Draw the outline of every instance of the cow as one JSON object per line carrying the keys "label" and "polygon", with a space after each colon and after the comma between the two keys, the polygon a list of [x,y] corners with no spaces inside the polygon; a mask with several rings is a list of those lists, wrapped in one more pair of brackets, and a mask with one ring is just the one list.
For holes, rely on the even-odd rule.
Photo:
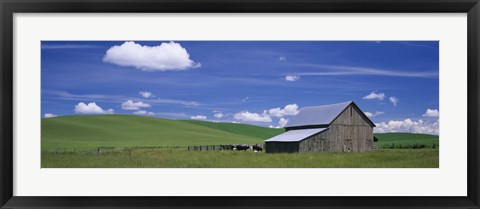
{"label": "cow", "polygon": [[251,148],[248,146],[241,145],[237,145],[236,148],[236,150],[241,151],[245,151]]}
{"label": "cow", "polygon": [[262,152],[263,148],[257,145],[253,145],[252,149],[255,151]]}

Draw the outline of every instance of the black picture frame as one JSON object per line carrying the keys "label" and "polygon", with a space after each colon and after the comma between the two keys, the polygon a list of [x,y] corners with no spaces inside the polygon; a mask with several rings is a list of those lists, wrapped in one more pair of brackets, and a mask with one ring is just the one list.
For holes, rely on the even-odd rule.
{"label": "black picture frame", "polygon": [[[0,160],[0,202],[1,208],[313,208],[470,208],[479,208],[479,148],[478,138],[480,129],[478,123],[479,113],[478,109],[479,93],[479,62],[480,58],[479,35],[480,5],[478,0],[357,0],[222,0],[89,0],[85,1],[77,0],[0,0],[1,20],[1,50],[0,61],[1,65],[0,106],[1,127]],[[468,166],[468,195],[464,197],[364,197],[359,196],[351,197],[167,197],[31,197],[13,196],[13,119],[13,53],[13,14],[18,13],[158,13],[201,13],[205,12],[218,13],[279,13],[283,12],[300,13],[467,13],[468,23]]]}

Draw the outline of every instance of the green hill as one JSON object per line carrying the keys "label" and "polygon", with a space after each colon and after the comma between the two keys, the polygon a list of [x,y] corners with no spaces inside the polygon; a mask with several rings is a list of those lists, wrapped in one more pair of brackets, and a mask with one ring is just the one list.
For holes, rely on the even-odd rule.
{"label": "green hill", "polygon": [[183,121],[186,122],[207,127],[235,134],[241,135],[258,138],[266,139],[279,134],[280,134],[286,131],[283,129],[277,129],[261,127],[252,125],[244,124],[233,123],[219,122],[212,122],[192,120],[187,120]]}
{"label": "green hill", "polygon": [[438,148],[439,142],[439,136],[435,135],[424,134],[404,133],[376,133],[373,135],[379,139],[377,143],[381,146],[391,146],[393,143],[396,146],[400,145],[404,146],[405,145],[409,145],[422,144],[428,147],[432,147],[434,143]]}
{"label": "green hill", "polygon": [[52,118],[43,118],[41,121],[41,135],[42,151],[53,151],[61,149],[90,150],[100,146],[112,146],[116,147],[139,146],[177,146],[200,145],[229,144],[244,144],[263,143],[263,140],[283,132],[281,129],[273,129],[242,124],[224,123],[218,123],[199,121],[184,121],[129,115],[117,115],[64,116]]}

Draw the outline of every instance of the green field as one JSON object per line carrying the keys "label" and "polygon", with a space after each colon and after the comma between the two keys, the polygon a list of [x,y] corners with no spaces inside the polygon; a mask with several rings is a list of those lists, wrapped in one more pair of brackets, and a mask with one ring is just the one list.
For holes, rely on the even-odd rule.
{"label": "green field", "polygon": [[284,129],[274,129],[242,124],[170,120],[158,118],[128,115],[96,115],[94,116],[66,116],[42,119],[41,137],[42,151],[75,150],[80,151],[93,150],[97,147],[103,146],[114,147],[147,146],[177,146],[200,145],[235,144],[250,144],[263,143],[263,140],[282,133]]}
{"label": "green field", "polygon": [[[240,144],[255,144],[283,132],[283,129],[274,129],[242,124],[184,120],[174,120],[128,115],[96,115],[94,116],[66,116],[42,119],[41,139],[42,151],[41,164],[42,168],[178,168],[253,168],[257,167],[268,168],[417,168],[437,168],[439,164],[439,151],[438,146],[434,149],[381,149],[377,151],[362,153],[312,153],[290,154],[266,154],[262,152],[218,151],[187,151],[186,146],[193,145]],[[380,139],[378,143],[380,147],[392,144],[429,144],[438,143],[438,136],[403,133],[374,134]],[[117,147],[113,149],[102,149],[101,153],[96,152],[96,147]],[[134,148],[137,147],[167,147],[181,147],[179,148]]]}
{"label": "green field", "polygon": [[392,147],[393,144],[396,148],[403,147],[410,145],[424,145],[428,148],[436,147],[437,149],[439,146],[439,136],[435,135],[422,134],[404,133],[378,133],[374,135],[380,140],[376,143],[381,147]]}
{"label": "green field", "polygon": [[68,153],[61,154],[49,153],[42,154],[42,168],[439,168],[438,149],[389,149],[372,152],[360,153],[311,153],[289,154],[266,154],[262,152],[224,151],[188,151],[184,149],[134,149],[132,150],[121,150],[109,151],[98,155],[94,154]]}

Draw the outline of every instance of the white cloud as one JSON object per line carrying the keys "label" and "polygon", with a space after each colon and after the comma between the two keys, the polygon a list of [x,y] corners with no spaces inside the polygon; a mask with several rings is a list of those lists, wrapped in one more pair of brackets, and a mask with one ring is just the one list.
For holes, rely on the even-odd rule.
{"label": "white cloud", "polygon": [[285,78],[286,81],[292,81],[290,82],[296,81],[300,79],[300,76],[292,75],[289,75],[285,76]]}
{"label": "white cloud", "polygon": [[255,113],[251,113],[247,111],[243,111],[235,114],[234,117],[235,120],[247,121],[254,122],[272,122],[272,120],[269,114],[265,111],[261,114]]}
{"label": "white cloud", "polygon": [[283,127],[282,128],[287,124],[289,120],[284,118],[280,118],[279,123],[279,127]]}
{"label": "white cloud", "polygon": [[[125,96],[121,95],[110,95],[88,94],[82,94],[84,95],[77,94],[73,94],[68,92],[60,91],[42,90],[42,94],[49,95],[59,99],[66,100],[72,100],[76,101],[81,100],[92,100],[102,102],[112,103],[116,103],[124,101],[129,99],[130,97]],[[190,101],[173,99],[161,98],[157,98],[155,99],[149,99],[148,102],[154,104],[164,104],[183,105],[188,107],[199,106],[200,104],[195,101]]]}
{"label": "white cloud", "polygon": [[383,69],[368,68],[364,67],[348,66],[325,65],[319,64],[299,64],[299,66],[309,67],[322,69],[326,69],[326,71],[318,72],[312,72],[296,73],[297,75],[308,76],[337,76],[360,75],[367,75],[382,76],[405,77],[432,78],[438,78],[438,70],[434,71],[416,71],[412,72],[408,71],[395,71]]}
{"label": "white cloud", "polygon": [[134,42],[129,41],[124,43],[120,46],[116,45],[107,50],[105,55],[102,61],[122,66],[134,67],[144,71],[172,71],[185,70],[191,68],[196,68],[201,66],[200,63],[196,63],[190,59],[190,56],[186,49],[179,44],[174,42],[162,43],[157,46],[143,46]]}
{"label": "white cloud", "polygon": [[284,61],[288,59],[284,56],[280,56],[279,59],[279,61]]}
{"label": "white cloud", "polygon": [[241,100],[244,102],[245,102],[249,100],[249,97],[246,97]]}
{"label": "white cloud", "polygon": [[140,110],[140,108],[145,108],[152,107],[149,104],[141,102],[134,102],[131,100],[129,100],[121,104],[122,109],[127,110]]}
{"label": "white cloud", "polygon": [[398,102],[399,104],[399,99],[396,97],[390,97],[389,100],[394,106],[397,106]]}
{"label": "white cloud", "polygon": [[146,115],[153,116],[156,114],[153,112],[148,112],[144,110],[141,110],[133,112],[133,114],[140,115]]}
{"label": "white cloud", "polygon": [[224,114],[220,112],[216,112],[214,115],[214,117],[219,119],[225,116],[224,115]]}
{"label": "white cloud", "polygon": [[402,121],[396,121],[392,120],[388,122],[377,123],[375,128],[374,129],[375,133],[398,132],[420,133],[427,134],[434,134],[438,135],[439,133],[439,122],[437,118],[437,120],[433,122],[423,121],[424,120],[413,121],[410,119],[406,119]]}
{"label": "white cloud", "polygon": [[363,99],[368,99],[366,100],[374,99],[383,100],[385,96],[385,94],[383,93],[378,93],[374,91],[375,92],[372,92],[369,94],[363,97]]}
{"label": "white cloud", "polygon": [[282,117],[286,115],[297,115],[299,111],[299,106],[296,104],[288,104],[282,109],[278,107],[276,108],[269,109],[268,112],[272,117]]}
{"label": "white cloud", "polygon": [[154,95],[150,92],[146,91],[140,91],[139,93],[142,97],[147,98],[153,97],[152,98],[156,96]]}
{"label": "white cloud", "polygon": [[74,110],[76,113],[85,114],[113,114],[115,110],[111,109],[105,110],[103,109],[94,102],[86,104],[82,102],[81,102],[76,105]]}
{"label": "white cloud", "polygon": [[368,117],[374,117],[385,113],[381,111],[377,111],[373,113],[369,112],[364,112],[364,114]]}
{"label": "white cloud", "polygon": [[425,113],[422,115],[425,117],[439,117],[439,111],[436,109],[427,109]]}
{"label": "white cloud", "polygon": [[199,115],[195,115],[197,116],[191,116],[190,118],[194,120],[206,120],[207,118],[207,116]]}
{"label": "white cloud", "polygon": [[57,115],[50,113],[46,113],[45,112],[44,117],[47,118],[57,117],[59,115]]}

